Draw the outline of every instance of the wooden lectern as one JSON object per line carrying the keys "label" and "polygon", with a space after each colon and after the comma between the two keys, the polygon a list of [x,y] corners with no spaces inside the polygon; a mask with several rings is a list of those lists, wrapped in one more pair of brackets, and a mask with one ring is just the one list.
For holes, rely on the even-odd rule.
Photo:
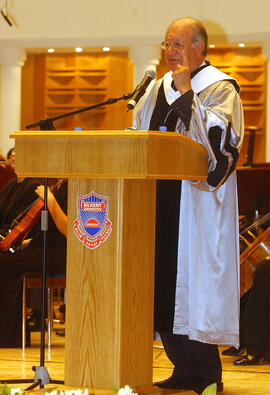
{"label": "wooden lectern", "polygon": [[[13,133],[11,137],[15,138],[16,154],[16,171],[19,176],[29,177],[68,178],[68,222],[66,342],[65,373],[65,384],[69,386],[108,390],[117,389],[127,384],[138,390],[152,386],[153,334],[154,245],[155,239],[155,179],[206,179],[208,158],[205,149],[197,143],[179,134],[167,132],[127,131],[29,131]],[[111,223],[111,234],[98,248],[90,249],[82,244],[75,234],[74,222],[78,216],[77,208],[78,198],[93,192],[108,198],[108,209],[107,216]]]}

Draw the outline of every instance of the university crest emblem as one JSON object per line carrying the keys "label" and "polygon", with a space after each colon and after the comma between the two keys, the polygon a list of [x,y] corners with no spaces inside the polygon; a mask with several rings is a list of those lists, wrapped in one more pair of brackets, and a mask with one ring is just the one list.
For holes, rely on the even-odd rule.
{"label": "university crest emblem", "polygon": [[77,197],[77,214],[78,216],[74,222],[73,220],[73,228],[75,233],[78,238],[87,248],[92,249],[96,248],[106,241],[110,234],[112,229],[112,224],[108,217],[108,212],[109,204],[108,206],[109,199],[108,197],[96,194],[94,191],[86,195]]}

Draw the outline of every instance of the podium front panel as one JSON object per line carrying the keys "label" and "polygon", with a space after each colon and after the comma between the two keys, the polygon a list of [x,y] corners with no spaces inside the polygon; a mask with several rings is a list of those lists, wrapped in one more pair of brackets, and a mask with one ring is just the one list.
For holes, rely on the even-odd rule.
{"label": "podium front panel", "polygon": [[[155,180],[129,180],[73,179],[69,182],[69,221],[68,238],[66,340],[66,364],[65,385],[104,389],[120,388],[127,383],[135,388],[152,386],[153,300],[154,269],[155,207]],[[77,202],[79,196],[84,196],[93,191],[109,199],[108,219],[111,223],[111,232],[106,241],[96,248],[90,249],[84,246],[75,234],[73,221],[78,217]]]}

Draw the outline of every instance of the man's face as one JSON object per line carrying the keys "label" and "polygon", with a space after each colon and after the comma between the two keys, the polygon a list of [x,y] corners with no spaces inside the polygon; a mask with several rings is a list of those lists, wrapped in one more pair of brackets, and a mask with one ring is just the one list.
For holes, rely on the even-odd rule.
{"label": "man's face", "polygon": [[184,49],[189,64],[190,72],[192,72],[198,68],[204,59],[201,53],[201,42],[192,42],[191,38],[192,34],[191,28],[187,24],[175,23],[168,30],[165,37],[165,41],[170,44],[166,50],[165,48],[165,60],[171,70],[174,71],[179,63],[180,64],[183,65],[183,51]]}
{"label": "man's face", "polygon": [[11,162],[10,166],[14,171],[15,167],[15,150],[12,150],[12,151],[9,156],[8,160],[12,161]]}

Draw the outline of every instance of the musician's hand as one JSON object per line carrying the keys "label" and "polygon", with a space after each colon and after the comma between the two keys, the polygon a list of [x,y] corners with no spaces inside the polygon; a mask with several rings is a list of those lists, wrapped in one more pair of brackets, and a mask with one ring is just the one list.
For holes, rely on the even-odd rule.
{"label": "musician's hand", "polygon": [[[57,201],[54,195],[48,187],[47,205],[48,209],[55,224],[59,231],[66,237],[67,237],[67,217],[66,215]],[[35,191],[38,196],[42,199],[44,200],[44,192],[45,188],[43,185],[39,185],[36,189]]]}
{"label": "musician's hand", "polygon": [[[40,185],[36,188],[35,192],[43,201],[44,199],[44,193],[45,189],[44,185]],[[48,187],[47,191],[48,195],[48,200],[52,198],[52,193]]]}
{"label": "musician's hand", "polygon": [[182,94],[192,89],[191,86],[190,74],[190,70],[187,57],[185,53],[185,50],[183,48],[182,53],[182,63],[177,65],[175,70],[174,70],[172,74],[174,82],[176,87],[180,92]]}
{"label": "musician's hand", "polygon": [[23,240],[20,246],[21,251],[22,250],[26,248],[28,246],[32,239],[30,238],[31,239],[27,239]]}

